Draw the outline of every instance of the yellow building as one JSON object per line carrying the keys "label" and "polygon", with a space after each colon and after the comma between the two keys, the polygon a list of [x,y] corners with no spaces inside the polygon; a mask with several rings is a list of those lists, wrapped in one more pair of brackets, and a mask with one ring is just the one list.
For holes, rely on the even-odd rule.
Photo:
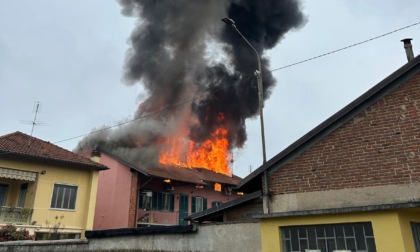
{"label": "yellow building", "polygon": [[238,185],[239,189],[248,192],[263,188],[263,205],[264,213],[257,216],[261,221],[262,252],[393,252],[397,251],[420,252],[420,110],[420,56],[417,56],[399,69],[285,149],[241,181]]}
{"label": "yellow building", "polygon": [[20,132],[0,136],[0,225],[13,224],[20,228],[25,228],[36,235],[36,239],[79,238],[84,237],[85,230],[92,230],[96,199],[98,176],[100,170],[109,169],[104,166],[45,141],[27,135]]}

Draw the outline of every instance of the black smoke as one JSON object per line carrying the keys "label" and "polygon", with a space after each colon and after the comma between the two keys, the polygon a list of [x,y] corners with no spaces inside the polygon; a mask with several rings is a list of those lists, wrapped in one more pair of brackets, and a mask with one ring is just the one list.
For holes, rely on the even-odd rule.
{"label": "black smoke", "polygon": [[[137,24],[130,38],[130,47],[127,52],[123,76],[128,85],[140,84],[144,86],[148,97],[141,104],[135,114],[136,121],[113,130],[90,135],[79,143],[76,152],[99,147],[115,151],[129,158],[153,160],[160,148],[158,142],[183,127],[187,129],[189,138],[197,142],[210,138],[213,131],[220,127],[228,128],[229,149],[242,148],[247,138],[245,120],[257,116],[258,108],[257,81],[253,74],[257,68],[256,56],[232,28],[219,20],[227,16],[234,20],[237,27],[262,57],[262,74],[265,100],[269,97],[276,80],[269,71],[269,60],[264,55],[265,50],[270,49],[277,45],[287,32],[303,25],[305,19],[300,10],[300,3],[296,0],[268,0],[264,1],[246,0],[212,1],[206,0],[120,0],[123,15],[137,18]],[[142,118],[144,116],[161,110],[167,108],[164,112],[152,117]],[[180,102],[192,100],[196,97],[201,97],[181,106],[172,106]]]}

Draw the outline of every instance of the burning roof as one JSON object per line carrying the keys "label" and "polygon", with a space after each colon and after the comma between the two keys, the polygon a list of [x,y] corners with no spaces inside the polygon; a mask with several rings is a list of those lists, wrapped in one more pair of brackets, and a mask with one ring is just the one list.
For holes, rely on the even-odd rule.
{"label": "burning roof", "polygon": [[184,167],[201,167],[225,174],[231,174],[229,167],[231,161],[230,152],[236,148],[242,148],[247,138],[245,120],[257,116],[258,108],[257,83],[252,77],[257,65],[254,54],[229,27],[219,20],[224,17],[233,18],[237,26],[262,57],[264,97],[268,98],[275,81],[269,70],[269,60],[264,55],[265,50],[273,48],[289,30],[300,27],[305,20],[297,0],[269,0],[265,1],[239,0],[214,1],[200,0],[156,1],[152,0],[120,0],[123,15],[139,18],[137,24],[131,35],[124,70],[124,79],[128,85],[141,84],[148,93],[139,105],[132,122],[110,130],[104,130],[86,137],[79,143],[75,151],[80,152],[98,147],[109,150],[133,162],[140,161],[155,165],[159,164],[178,165]]}
{"label": "burning roof", "polygon": [[137,171],[141,173],[146,176],[158,177],[163,179],[167,179],[190,183],[198,185],[205,185],[209,182],[215,182],[234,186],[240,182],[241,178],[237,176],[233,175],[228,175],[215,172],[208,169],[200,168],[189,168],[187,169],[182,167],[170,165],[159,165],[151,166],[140,164],[139,163],[135,164],[113,153],[106,151],[98,150],[101,152]]}

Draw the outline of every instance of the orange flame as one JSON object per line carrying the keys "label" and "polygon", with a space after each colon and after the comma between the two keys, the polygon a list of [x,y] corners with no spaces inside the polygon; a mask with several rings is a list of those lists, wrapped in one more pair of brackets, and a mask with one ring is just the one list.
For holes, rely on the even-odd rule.
{"label": "orange flame", "polygon": [[172,165],[189,168],[203,168],[211,170],[215,172],[225,174],[231,176],[232,174],[228,162],[230,156],[228,147],[227,130],[222,128],[218,128],[211,134],[212,138],[200,143],[196,143],[190,140],[186,140],[182,137],[175,137],[166,141],[169,148],[161,152],[159,163],[166,165]]}

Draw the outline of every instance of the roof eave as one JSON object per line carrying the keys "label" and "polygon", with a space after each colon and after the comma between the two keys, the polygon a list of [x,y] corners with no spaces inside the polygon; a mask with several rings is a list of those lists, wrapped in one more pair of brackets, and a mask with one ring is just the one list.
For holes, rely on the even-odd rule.
{"label": "roof eave", "polygon": [[104,170],[108,170],[109,169],[108,167],[103,165],[87,164],[74,161],[65,160],[48,157],[37,156],[28,154],[11,152],[1,152],[0,150],[0,155],[4,153],[11,155],[9,156],[22,157],[28,158],[41,160],[50,162],[54,162],[62,164],[69,164],[74,165],[91,168],[92,169]]}
{"label": "roof eave", "polygon": [[230,208],[244,203],[251,200],[261,197],[261,190],[245,195],[241,197],[227,202],[215,207],[207,209],[198,213],[194,214],[191,215],[186,218],[186,220],[198,221],[198,220],[207,216],[213,215],[219,212]]}

